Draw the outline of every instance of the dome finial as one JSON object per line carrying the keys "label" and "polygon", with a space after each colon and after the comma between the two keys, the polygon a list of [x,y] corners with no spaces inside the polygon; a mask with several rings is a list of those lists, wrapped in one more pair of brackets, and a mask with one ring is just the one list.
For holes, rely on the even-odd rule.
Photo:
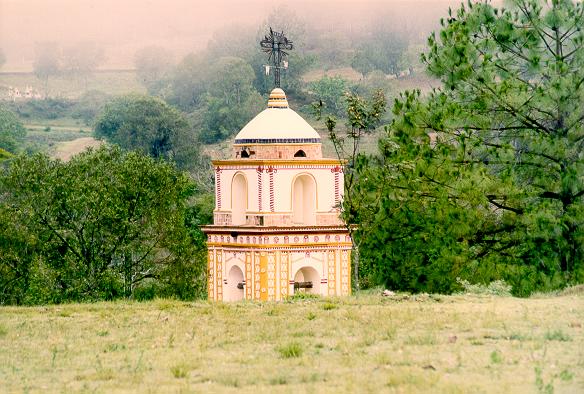
{"label": "dome finial", "polygon": [[287,61],[284,59],[288,56],[288,51],[293,49],[293,45],[292,41],[285,37],[284,32],[274,32],[270,26],[269,35],[266,35],[263,40],[261,40],[260,45],[263,51],[269,55],[268,61],[270,61],[272,65],[266,65],[266,74],[269,75],[270,69],[274,68],[274,76],[275,78],[274,83],[276,88],[280,87],[280,71],[287,68]]}
{"label": "dome finial", "polygon": [[286,96],[284,91],[280,88],[274,88],[270,94],[268,102],[268,108],[288,108],[288,104]]}

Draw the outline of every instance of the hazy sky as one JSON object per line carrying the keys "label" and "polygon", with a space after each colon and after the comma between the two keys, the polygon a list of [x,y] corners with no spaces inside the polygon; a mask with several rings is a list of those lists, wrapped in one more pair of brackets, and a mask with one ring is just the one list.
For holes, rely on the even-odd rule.
{"label": "hazy sky", "polygon": [[57,42],[63,47],[81,42],[92,42],[104,47],[106,54],[106,68],[130,67],[134,52],[141,47],[148,45],[159,45],[169,48],[179,56],[204,48],[208,40],[217,29],[232,25],[258,26],[279,5],[284,5],[310,24],[326,29],[357,28],[382,15],[411,27],[420,22],[437,24],[440,17],[444,16],[449,5],[456,6],[461,1],[445,0],[294,0],[286,2],[277,2],[264,0],[35,0],[0,0],[0,45],[8,59],[3,71],[14,71],[31,69],[35,43],[51,41]]}

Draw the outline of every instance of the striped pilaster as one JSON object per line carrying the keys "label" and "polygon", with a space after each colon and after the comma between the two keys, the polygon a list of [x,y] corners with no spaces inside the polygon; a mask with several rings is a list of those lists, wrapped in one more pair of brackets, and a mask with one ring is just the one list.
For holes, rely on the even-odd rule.
{"label": "striped pilaster", "polygon": [[216,183],[216,193],[217,209],[221,210],[221,179],[220,172],[221,174],[221,169],[220,167],[216,167],[215,172],[216,180],[215,185]]}
{"label": "striped pilaster", "polygon": [[275,207],[274,186],[274,174],[277,170],[273,167],[271,165],[268,169],[269,177],[269,195],[270,211],[274,213]]}
{"label": "striped pilaster", "polygon": [[256,170],[258,177],[258,204],[258,212],[261,212],[262,210],[262,174],[264,170],[262,166],[258,166]]}

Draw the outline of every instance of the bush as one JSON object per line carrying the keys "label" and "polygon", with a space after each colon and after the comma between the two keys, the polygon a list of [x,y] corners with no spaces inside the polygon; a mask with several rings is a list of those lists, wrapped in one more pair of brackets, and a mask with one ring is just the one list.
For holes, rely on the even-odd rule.
{"label": "bush", "polygon": [[74,101],[60,98],[48,98],[41,100],[28,100],[8,103],[8,105],[11,110],[18,114],[19,117],[27,119],[37,119],[50,120],[70,116],[75,104]]}
{"label": "bush", "polygon": [[503,280],[496,280],[491,282],[487,285],[481,284],[471,284],[469,281],[457,278],[457,284],[458,282],[463,289],[462,294],[484,295],[497,296],[511,296],[512,287]]}
{"label": "bush", "polygon": [[110,145],[75,156],[70,162],[54,161],[44,155],[22,156],[12,160],[6,174],[0,174],[0,259],[0,304],[40,304],[76,301],[109,300],[122,297],[144,299],[160,296],[193,299],[204,295],[206,257],[203,237],[192,237],[187,224],[187,207],[196,187],[184,173],[180,173],[170,164],[152,159],[136,152],[124,152],[120,148]]}

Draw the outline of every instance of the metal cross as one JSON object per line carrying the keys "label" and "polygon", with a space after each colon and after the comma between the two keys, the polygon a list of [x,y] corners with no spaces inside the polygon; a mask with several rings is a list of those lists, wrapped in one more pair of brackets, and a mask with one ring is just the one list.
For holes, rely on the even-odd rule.
{"label": "metal cross", "polygon": [[[284,61],[284,57],[288,57],[288,51],[293,49],[293,42],[289,40],[284,36],[284,32],[274,32],[270,26],[270,33],[261,40],[260,45],[263,51],[269,54],[268,61],[272,63],[272,66],[265,66],[268,67],[272,67],[274,70],[275,87],[280,87],[280,73],[281,69],[286,68],[287,62]],[[283,61],[285,62],[285,66],[282,65]]]}

